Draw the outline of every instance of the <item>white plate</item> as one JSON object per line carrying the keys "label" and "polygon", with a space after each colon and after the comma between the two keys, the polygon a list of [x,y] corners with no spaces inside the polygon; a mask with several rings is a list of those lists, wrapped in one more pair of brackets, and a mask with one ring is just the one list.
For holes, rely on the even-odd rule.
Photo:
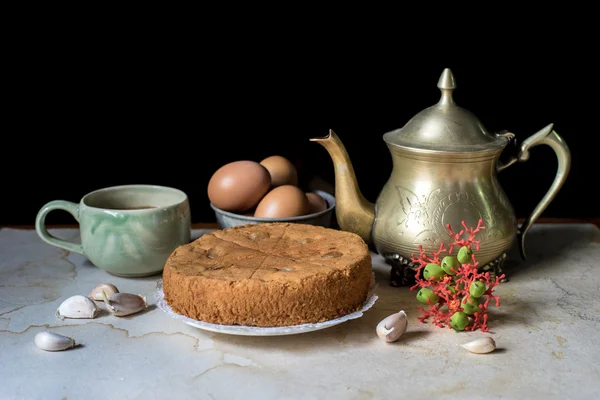
{"label": "white plate", "polygon": [[273,336],[290,335],[311,332],[331,327],[353,319],[361,318],[363,313],[372,307],[378,298],[377,294],[374,294],[375,282],[373,277],[370,292],[363,306],[359,311],[334,319],[320,323],[308,324],[304,324],[282,327],[260,327],[233,325],[220,325],[192,319],[183,315],[174,312],[164,299],[164,294],[162,288],[162,280],[157,281],[157,290],[156,294],[157,306],[172,317],[180,320],[191,326],[207,331],[234,335],[251,336]]}

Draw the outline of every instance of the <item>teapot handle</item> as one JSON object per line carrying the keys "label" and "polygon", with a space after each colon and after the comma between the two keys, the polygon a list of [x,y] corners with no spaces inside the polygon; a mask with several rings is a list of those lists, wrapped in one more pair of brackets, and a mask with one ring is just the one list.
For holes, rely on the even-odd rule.
{"label": "teapot handle", "polygon": [[545,195],[525,221],[521,225],[518,230],[518,244],[522,258],[526,260],[525,247],[525,235],[530,228],[558,193],[565,181],[569,172],[571,163],[571,156],[569,148],[565,142],[553,129],[553,124],[550,124],[528,138],[522,142],[517,157],[510,160],[506,163],[498,166],[497,170],[498,172],[502,170],[516,162],[523,162],[528,160],[530,155],[529,150],[538,145],[545,144],[551,147],[556,154],[558,161],[558,166],[555,178],[551,186]]}

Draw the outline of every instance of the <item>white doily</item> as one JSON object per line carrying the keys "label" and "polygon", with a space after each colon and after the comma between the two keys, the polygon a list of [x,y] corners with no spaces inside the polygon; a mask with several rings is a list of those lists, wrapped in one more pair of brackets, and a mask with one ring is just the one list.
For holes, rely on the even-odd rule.
{"label": "white doily", "polygon": [[210,323],[193,319],[174,312],[164,299],[164,294],[162,284],[162,279],[157,280],[157,290],[155,294],[156,302],[157,306],[173,318],[179,319],[188,324],[203,330],[214,332],[234,335],[251,336],[269,336],[290,335],[320,330],[340,324],[349,320],[356,319],[362,317],[364,312],[371,308],[379,297],[374,292],[376,287],[374,275],[372,276],[371,287],[367,299],[360,310],[335,319],[319,323],[312,323],[281,327],[263,327],[232,325],[223,325]]}

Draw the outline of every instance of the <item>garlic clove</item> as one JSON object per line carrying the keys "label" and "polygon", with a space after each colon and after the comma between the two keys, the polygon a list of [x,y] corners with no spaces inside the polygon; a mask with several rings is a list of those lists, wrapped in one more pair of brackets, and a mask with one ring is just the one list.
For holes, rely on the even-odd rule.
{"label": "garlic clove", "polygon": [[36,346],[43,350],[48,351],[60,351],[68,349],[76,346],[75,340],[69,337],[65,336],[52,332],[45,331],[37,334],[34,339]]}
{"label": "garlic clove", "polygon": [[108,296],[106,292],[102,291],[102,296],[108,310],[115,316],[127,316],[141,311],[147,307],[147,302],[146,297],[135,294],[127,293],[116,293]]}
{"label": "garlic clove", "polygon": [[97,305],[88,297],[81,295],[76,295],[70,297],[63,301],[56,311],[56,315],[58,319],[71,318],[88,318],[92,319],[96,317],[100,311]]}
{"label": "garlic clove", "polygon": [[119,293],[119,291],[116,286],[113,285],[109,283],[102,283],[95,287],[91,292],[89,297],[93,300],[99,301],[103,301],[102,292],[102,291],[106,291],[107,296],[111,297],[110,296],[115,293]]}
{"label": "garlic clove", "polygon": [[393,342],[399,339],[402,334],[406,331],[407,327],[407,314],[403,311],[399,312],[391,315],[380,321],[376,328],[376,332],[379,337],[386,342]]}
{"label": "garlic clove", "polygon": [[460,345],[464,348],[473,353],[480,354],[490,353],[496,349],[496,345],[494,340],[490,337],[485,337]]}

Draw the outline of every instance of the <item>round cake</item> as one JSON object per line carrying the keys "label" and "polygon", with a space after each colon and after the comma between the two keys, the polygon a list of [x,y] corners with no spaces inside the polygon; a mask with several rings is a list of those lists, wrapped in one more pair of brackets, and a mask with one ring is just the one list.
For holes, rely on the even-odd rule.
{"label": "round cake", "polygon": [[348,232],[311,225],[288,223],[264,223],[233,227],[208,233],[189,244],[178,247],[167,260],[163,273],[163,287],[165,300],[175,312],[197,320],[218,324],[270,327],[322,322],[360,310],[366,299],[372,279],[372,263],[368,246],[358,235]]}

